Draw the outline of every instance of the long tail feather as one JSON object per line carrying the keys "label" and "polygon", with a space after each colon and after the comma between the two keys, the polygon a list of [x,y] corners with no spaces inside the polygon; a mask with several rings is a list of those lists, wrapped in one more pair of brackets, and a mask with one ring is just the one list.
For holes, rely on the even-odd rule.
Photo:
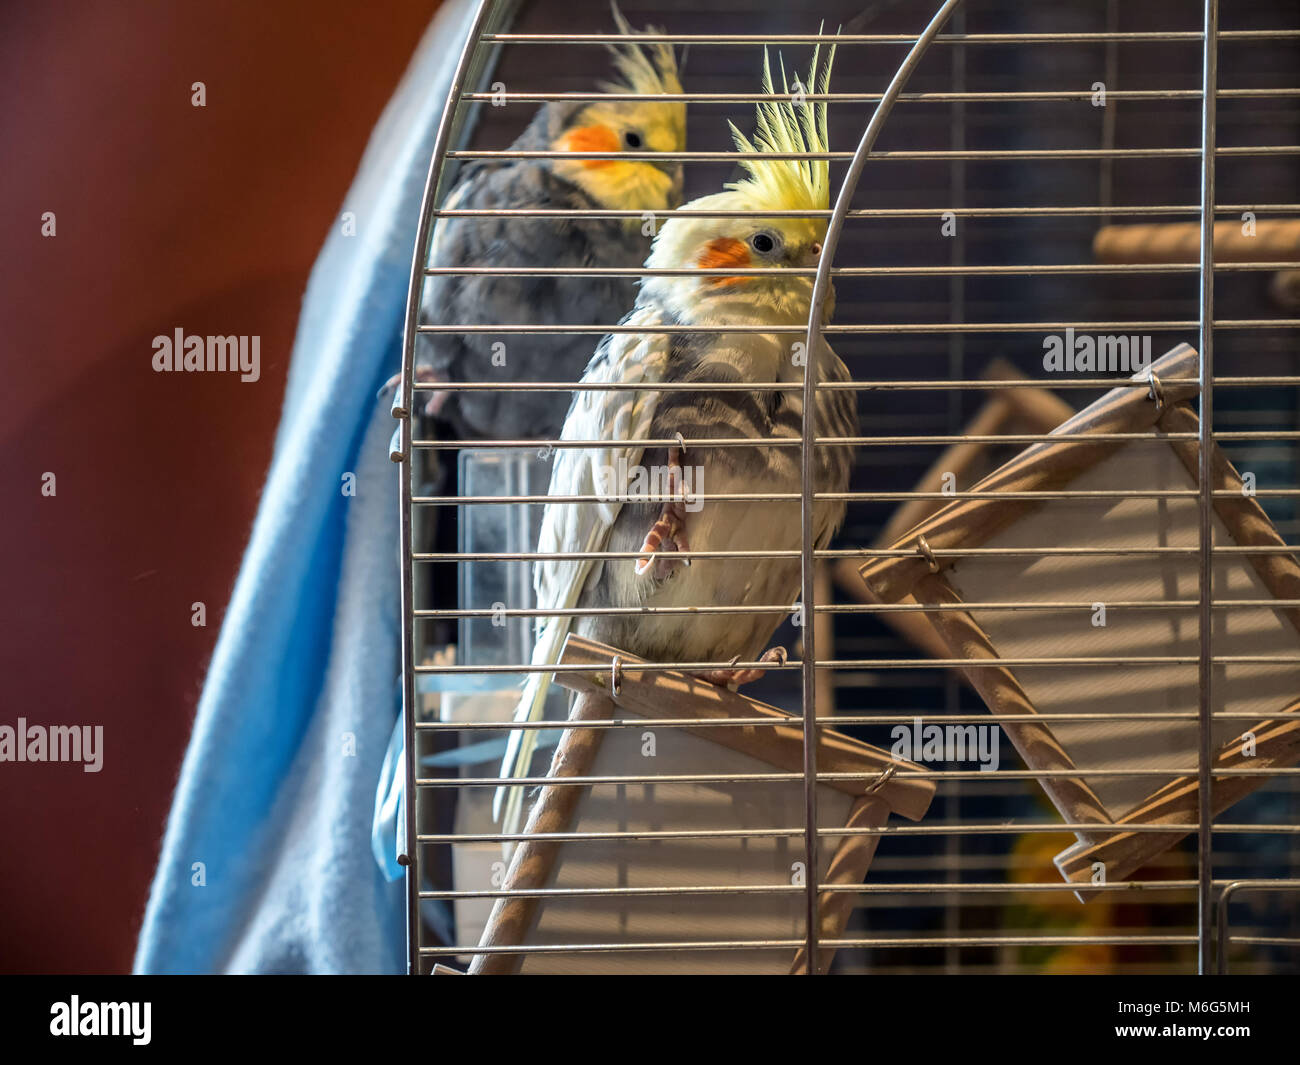
{"label": "long tail feather", "polygon": [[[499,775],[505,778],[526,777],[537,743],[538,729],[511,730]],[[542,720],[552,677],[550,672],[529,673],[514,715],[516,722],[532,722]],[[524,786],[499,786],[494,794],[493,817],[500,822],[504,833],[511,834],[519,832],[522,826]],[[532,665],[553,665],[557,660],[571,624],[568,617],[550,618],[538,639],[532,655]]]}
{"label": "long tail feather", "polygon": [[[571,616],[555,616],[547,619],[534,645],[532,660],[534,666],[555,665],[558,661],[566,638],[572,626]],[[512,779],[526,776],[537,742],[537,729],[511,731],[499,776]],[[545,671],[529,674],[513,719],[519,722],[542,720],[553,674]],[[501,823],[503,834],[517,834],[522,828],[522,813],[525,788],[521,786],[501,786],[494,793],[493,817]],[[567,609],[575,607],[594,563],[589,560],[571,563],[573,570],[567,593],[557,606]],[[604,528],[593,528],[583,551],[595,551],[603,538]],[[506,844],[503,849],[508,853],[512,845]]]}

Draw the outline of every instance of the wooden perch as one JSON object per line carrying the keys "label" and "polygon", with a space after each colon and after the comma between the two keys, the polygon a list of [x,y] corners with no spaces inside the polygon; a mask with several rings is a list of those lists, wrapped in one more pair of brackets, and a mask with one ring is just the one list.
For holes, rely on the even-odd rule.
{"label": "wooden perch", "polygon": [[[1047,434],[1075,413],[1074,408],[1047,389],[1012,387],[993,393],[962,431],[963,436],[991,436],[1017,433]],[[921,477],[914,490],[920,493],[937,493],[942,490],[945,474],[953,474],[959,484],[970,481],[969,473],[978,466],[979,460],[994,444],[976,441],[959,441],[950,444]],[[887,546],[946,504],[943,499],[912,499],[899,506],[876,539],[878,546]],[[981,376],[988,380],[1008,380],[1025,379],[1024,375],[1009,361],[998,357],[989,364]],[[852,575],[857,580],[857,572],[854,566]]]}
{"label": "wooden perch", "polygon": [[[846,836],[834,855],[825,878],[825,884],[837,886],[861,884],[865,879],[872,859],[882,837],[878,833]],[[826,940],[838,936],[846,926],[854,901],[853,893],[824,891],[819,895],[818,910],[820,920],[819,935]],[[864,796],[856,801],[850,812],[846,827],[854,829],[879,828],[887,822],[890,810],[886,802],[874,796]],[[799,947],[790,971],[791,975],[801,975],[807,972],[807,947]],[[824,972],[829,965],[831,951],[823,948],[819,952],[819,969]]]}
{"label": "wooden perch", "polygon": [[[816,716],[820,719],[835,717],[836,711],[834,670],[830,668],[818,668],[815,693]],[[818,656],[820,660],[834,660],[836,656],[834,648],[834,615],[825,611],[814,611],[812,619]],[[833,603],[833,586],[830,567],[822,560],[815,564],[814,578],[815,582],[814,597],[817,606]]]}
{"label": "wooden perch", "polygon": [[[616,654],[621,662],[621,691],[612,698],[619,708],[642,717],[698,718],[702,721],[736,718],[771,718],[773,725],[687,727],[686,732],[745,754],[786,772],[799,773],[803,770],[803,725],[788,713],[744,695],[679,671],[641,671],[636,667],[645,661],[593,641],[570,635],[567,640],[560,664],[593,667],[591,672],[556,674],[557,683],[583,694],[609,693],[613,659]],[[856,773],[859,778],[820,781],[825,786],[861,797],[885,770],[916,771],[919,767],[824,726],[818,730],[817,759],[818,773]],[[914,821],[922,818],[937,788],[931,780],[894,776],[877,792],[895,813]]]}
{"label": "wooden perch", "polygon": [[[1094,256],[1099,262],[1117,264],[1175,263],[1197,263],[1200,259],[1200,223],[1192,222],[1106,226],[1099,229],[1094,239]],[[1214,228],[1214,256],[1216,263],[1243,262],[1300,263],[1300,219],[1256,220],[1252,236],[1243,231],[1244,223],[1238,220],[1217,221]],[[1270,297],[1281,307],[1289,310],[1300,306],[1300,270],[1292,268],[1275,270],[1269,284]]]}
{"label": "wooden perch", "polygon": [[[1101,263],[1194,263],[1200,260],[1200,222],[1103,226],[1094,237],[1094,257]],[[1238,220],[1216,222],[1214,229],[1214,257],[1217,262],[1300,262],[1300,219],[1260,220],[1255,223],[1253,237],[1243,233],[1243,223]]]}
{"label": "wooden perch", "polygon": [[[969,490],[973,495],[949,504],[889,547],[917,548],[917,536],[923,534],[931,550],[948,550],[977,546],[1045,503],[1032,499],[1001,499],[981,494],[1000,492],[1028,493],[1064,489],[1075,477],[1120,449],[1124,441],[1090,437],[1150,430],[1160,418],[1161,410],[1142,388],[1121,385],[1053,430],[1055,439],[1034,444]],[[914,556],[889,556],[867,561],[858,572],[884,601],[898,602],[929,569],[928,561],[918,553]],[[1179,344],[1150,367],[1162,382],[1165,409],[1197,396],[1198,352],[1186,344]]]}
{"label": "wooden perch", "polygon": [[[680,726],[685,732],[746,755],[784,772],[803,772],[803,722],[774,707],[679,671],[643,671],[644,661],[604,645],[572,635],[567,639],[559,665],[587,667],[580,672],[557,672],[556,681],[577,693],[568,722],[615,721],[618,710],[638,718],[699,719],[699,726]],[[854,796],[848,827],[879,828],[892,811],[914,821],[923,817],[937,788],[932,781],[911,776],[921,768],[821,725],[818,730],[817,759],[819,773],[852,774],[846,779],[818,781],[820,785]],[[529,837],[516,847],[502,888],[507,892],[536,891],[554,883],[562,841]],[[516,947],[526,945],[538,921],[541,896],[503,897],[496,901],[479,945],[483,947]],[[580,804],[591,789],[578,785],[544,785],[533,805],[524,832],[528,837],[569,832],[578,821]],[[608,728],[565,728],[547,776],[556,778],[589,776]],[[827,883],[860,883],[879,843],[879,834],[846,835],[831,859]],[[845,892],[821,892],[818,925],[829,938],[841,934],[855,897]],[[513,973],[522,967],[525,951],[475,954],[470,974]],[[771,720],[771,724],[725,725],[719,723],[738,718]],[[819,963],[827,966],[833,951],[823,950]]]}
{"label": "wooden perch", "polygon": [[[504,891],[536,890],[547,886],[562,844],[555,840],[532,838],[515,847],[503,886]],[[517,945],[523,943],[535,919],[539,898],[535,896],[497,898],[486,926],[479,947]],[[543,787],[530,812],[524,831],[529,836],[565,832],[571,824],[584,791],[580,786]],[[603,735],[603,729],[566,729],[554,755],[547,776],[557,778],[588,775]],[[613,718],[615,704],[599,693],[586,693],[576,699],[569,715],[570,723]],[[469,972],[475,975],[516,973],[523,962],[523,955],[515,953],[475,954]]]}
{"label": "wooden perch", "polygon": [[[1045,388],[1016,388],[1003,389],[990,397],[963,430],[965,436],[989,436],[1018,433],[1047,434],[1076,413],[1070,405]],[[978,478],[982,458],[995,444],[963,440],[949,445],[916,483],[916,493],[937,493],[942,490],[945,474],[953,473],[959,485],[969,485]],[[933,657],[946,657],[947,645],[930,618],[920,611],[888,611],[876,615],[914,645]],[[911,499],[898,507],[875,541],[878,547],[890,547],[911,529],[947,505],[943,499]],[[859,562],[849,557],[834,562],[836,584],[856,601],[880,604],[859,574]],[[989,363],[982,376],[991,380],[1024,379],[1024,375],[1007,360],[998,358]],[[907,595],[899,603],[914,604],[917,600]],[[819,630],[818,647],[824,646]]]}
{"label": "wooden perch", "polygon": [[[1181,776],[1164,785],[1138,807],[1117,820],[1115,825],[1138,824],[1187,825],[1186,834],[1155,833],[1140,829],[1103,836],[1091,844],[1082,840],[1061,852],[1054,860],[1064,879],[1081,886],[1074,892],[1083,902],[1098,894],[1086,886],[1093,881],[1093,865],[1101,865],[1106,883],[1124,880],[1148,861],[1194,831],[1199,814],[1198,778],[1194,776]],[[1216,753],[1212,770],[1288,768],[1300,762],[1300,700],[1282,709],[1280,717],[1261,721]],[[1231,776],[1212,780],[1212,816],[1216,817],[1260,786],[1259,777]],[[1254,749],[1247,754],[1244,737],[1248,734],[1254,737]]]}
{"label": "wooden perch", "polygon": [[[1114,884],[1176,843],[1186,833],[1153,831],[1136,826],[1155,824],[1194,831],[1200,807],[1196,775],[1173,776],[1134,805],[1113,800],[1113,812],[1097,796],[1107,790],[1082,778],[1109,768],[1104,762],[1081,772],[1061,741],[1051,715],[1064,698],[1058,693],[1047,694],[1045,712],[1033,704],[1015,668],[998,663],[1002,653],[969,610],[950,609],[963,603],[960,586],[949,583],[954,566],[979,567],[975,551],[1033,511],[1054,505],[1031,494],[1066,489],[1076,477],[1118,454],[1126,442],[1090,439],[1093,434],[1132,434],[1143,431],[1195,437],[1200,427],[1189,401],[1196,397],[1197,351],[1179,344],[1132,381],[1141,386],[1158,375],[1160,390],[1132,386],[1115,389],[1052,431],[1050,439],[1031,446],[978,483],[967,498],[951,502],[889,545],[919,553],[868,559],[860,571],[872,594],[884,602],[918,601],[949,609],[932,613],[946,657],[967,660],[966,674],[1031,769],[1044,772],[1041,785],[1080,840],[1055,858],[1058,868],[1084,901],[1096,891],[1089,887],[1094,875]],[[1232,546],[1248,548],[1238,556],[1278,604],[1271,608],[1300,634],[1300,612],[1286,604],[1300,597],[1300,565],[1266,515],[1225,457],[1211,444],[1212,507]],[[1280,768],[1300,762],[1300,706],[1289,693],[1283,710],[1261,718],[1246,744],[1242,735],[1218,748],[1212,766],[1216,773],[1237,768]],[[1214,776],[1210,805],[1216,815],[1263,784],[1264,776]],[[1196,439],[1171,439],[1166,442],[1194,484],[1200,471]],[[1001,492],[1026,494],[1030,498],[995,498]],[[1257,555],[1248,553],[1254,547],[1270,549]]]}

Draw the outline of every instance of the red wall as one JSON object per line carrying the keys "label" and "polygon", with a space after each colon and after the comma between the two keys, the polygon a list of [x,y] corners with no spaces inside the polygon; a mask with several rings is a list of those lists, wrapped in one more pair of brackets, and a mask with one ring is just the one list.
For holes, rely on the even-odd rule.
{"label": "red wall", "polygon": [[[128,969],[171,794],[201,685],[266,472],[300,301],[312,262],[338,213],[369,133],[431,15],[436,0],[229,0],[177,3],[119,0],[44,2],[0,5],[0,577],[0,725],[28,720],[104,726],[104,768],[90,775],[76,765],[0,764],[0,972],[108,972]],[[151,339],[178,326],[194,333],[261,335],[262,379],[254,385],[204,374],[154,374]],[[207,603],[207,628],[190,625],[194,601]],[[56,212],[57,236],[41,237],[41,214]],[[194,81],[206,82],[207,107],[190,105]],[[41,497],[41,477],[55,472],[57,496]]]}

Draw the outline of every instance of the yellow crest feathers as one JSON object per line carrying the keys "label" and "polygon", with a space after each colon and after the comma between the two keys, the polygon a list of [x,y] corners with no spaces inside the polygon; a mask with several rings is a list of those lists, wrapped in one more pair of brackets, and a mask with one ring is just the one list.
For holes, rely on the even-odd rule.
{"label": "yellow crest feathers", "polygon": [[[825,210],[829,205],[829,163],[825,160],[803,159],[774,160],[761,158],[764,153],[828,153],[827,108],[826,102],[810,102],[800,97],[809,93],[827,94],[835,49],[833,44],[819,71],[819,44],[814,51],[806,84],[796,81],[794,92],[788,85],[783,59],[780,61],[781,91],[789,100],[760,102],[757,106],[757,128],[751,141],[733,123],[729,123],[736,147],[743,153],[740,164],[748,174],[745,178],[728,184],[726,188],[741,195],[749,208],[760,210]],[[766,94],[776,96],[768,54],[764,49],[762,90]]]}
{"label": "yellow crest feathers", "polygon": [[[676,57],[672,45],[664,43],[638,43],[634,39],[623,43],[607,46],[613,57],[613,63],[622,80],[602,82],[600,87],[603,91],[615,93],[626,92],[638,94],[680,93],[682,89],[678,76]],[[640,33],[661,35],[666,31],[654,26],[647,26],[644,31],[638,31],[630,25],[615,3],[611,3],[614,21],[619,32],[632,39]]]}

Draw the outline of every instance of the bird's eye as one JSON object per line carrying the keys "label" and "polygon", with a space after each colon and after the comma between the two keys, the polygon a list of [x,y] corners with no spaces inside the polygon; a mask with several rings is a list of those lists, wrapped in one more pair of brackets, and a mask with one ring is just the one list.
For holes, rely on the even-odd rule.
{"label": "bird's eye", "polygon": [[640,150],[644,145],[642,134],[634,130],[626,130],[623,134],[623,141],[625,148],[632,150]]}
{"label": "bird's eye", "polygon": [[770,234],[765,232],[761,232],[753,235],[750,239],[750,243],[753,249],[760,254],[769,254],[776,248],[776,239]]}

